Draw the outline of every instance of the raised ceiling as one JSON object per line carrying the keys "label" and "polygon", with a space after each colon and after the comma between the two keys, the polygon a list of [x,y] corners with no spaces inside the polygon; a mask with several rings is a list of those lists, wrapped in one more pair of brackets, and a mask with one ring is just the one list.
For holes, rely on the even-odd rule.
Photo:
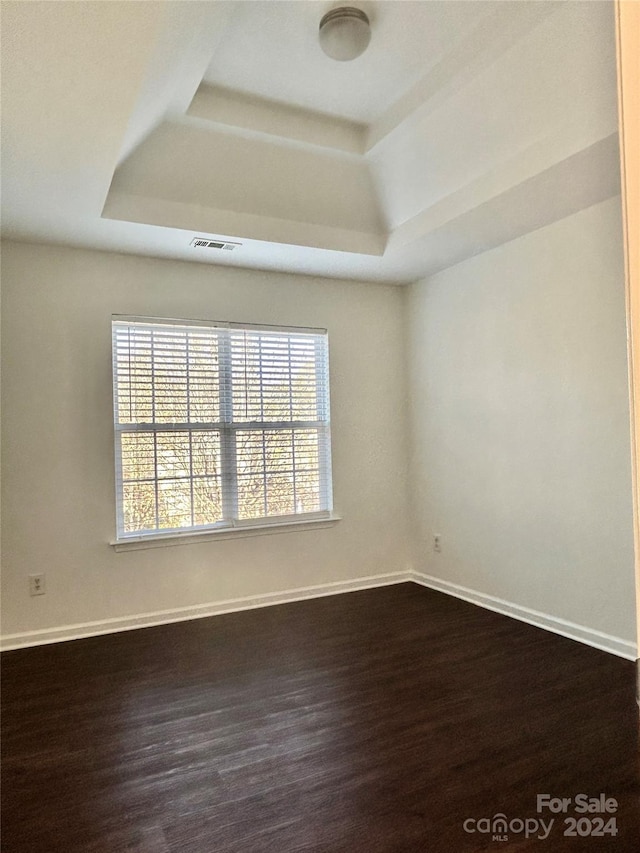
{"label": "raised ceiling", "polygon": [[[359,60],[339,64],[323,55],[317,43],[317,23],[333,2],[229,2],[65,3],[3,2],[3,236],[215,263],[400,283],[417,279],[609,197],[619,191],[613,8],[610,2],[439,0],[359,3],[372,20],[372,44]],[[194,237],[224,238],[243,244],[232,252],[190,247]]]}
{"label": "raised ceiling", "polygon": [[317,35],[319,21],[332,4],[310,0],[304,2],[273,0],[266,2],[247,1],[235,3],[226,32],[205,73],[204,81],[209,84],[363,123],[374,121],[428,71],[444,58],[448,49],[500,6],[500,2],[488,2],[437,0],[396,2],[364,2],[357,5],[369,14],[373,35],[369,48],[356,62],[329,61],[320,48]]}

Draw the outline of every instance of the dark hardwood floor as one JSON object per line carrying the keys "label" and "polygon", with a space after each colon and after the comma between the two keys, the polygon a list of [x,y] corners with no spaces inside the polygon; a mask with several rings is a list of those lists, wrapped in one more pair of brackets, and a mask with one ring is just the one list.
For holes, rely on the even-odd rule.
{"label": "dark hardwood floor", "polygon": [[[638,851],[640,847],[638,733],[633,664],[413,584],[394,586],[2,654],[3,850],[7,853],[296,853],[419,853],[498,850]],[[558,813],[548,838],[524,837],[517,820],[555,817],[536,814],[536,795],[545,793],[557,797],[605,795],[618,801],[616,837],[564,837],[564,815]],[[464,832],[463,821],[494,817],[498,812],[517,822],[507,841],[493,841],[491,834]]]}

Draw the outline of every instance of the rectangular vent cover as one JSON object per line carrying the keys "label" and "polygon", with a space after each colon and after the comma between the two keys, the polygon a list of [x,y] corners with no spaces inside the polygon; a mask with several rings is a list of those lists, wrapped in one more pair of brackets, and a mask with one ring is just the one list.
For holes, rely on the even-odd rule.
{"label": "rectangular vent cover", "polygon": [[190,245],[194,247],[201,248],[218,249],[231,251],[243,244],[225,241],[213,240],[199,237],[201,238],[195,238],[191,241]]}

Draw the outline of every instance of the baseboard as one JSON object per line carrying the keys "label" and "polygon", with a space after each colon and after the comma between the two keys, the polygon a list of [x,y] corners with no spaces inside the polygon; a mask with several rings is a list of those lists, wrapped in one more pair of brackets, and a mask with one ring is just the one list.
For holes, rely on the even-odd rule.
{"label": "baseboard", "polygon": [[637,649],[635,644],[626,640],[519,605],[446,581],[413,570],[411,574],[414,581],[428,588],[448,594],[479,606],[516,619],[629,660],[635,661],[637,657]]}
{"label": "baseboard", "polygon": [[412,581],[413,577],[411,571],[405,571],[316,585],[199,605],[98,621],[74,624],[55,628],[5,635],[0,638],[0,650],[9,650],[65,641],[212,616],[332,595]]}
{"label": "baseboard", "polygon": [[637,650],[635,644],[625,640],[446,581],[415,571],[398,572],[287,590],[167,610],[8,635],[0,636],[0,650],[10,650],[131,630],[298,601],[407,582],[413,582],[580,642],[629,660],[637,660]]}

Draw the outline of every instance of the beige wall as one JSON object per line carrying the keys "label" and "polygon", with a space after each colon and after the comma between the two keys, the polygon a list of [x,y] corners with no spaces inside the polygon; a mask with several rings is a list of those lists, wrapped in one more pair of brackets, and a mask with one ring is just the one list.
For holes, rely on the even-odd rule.
{"label": "beige wall", "polygon": [[[628,410],[620,201],[614,198],[406,288],[309,278],[10,242],[3,250],[3,574],[3,636],[94,623],[109,627],[109,620],[208,606],[224,601],[371,577],[393,579],[412,565],[417,571],[632,643],[635,629]],[[116,553],[108,543],[115,537],[110,352],[110,314],[121,313],[328,327],[330,335],[331,386],[335,506],[344,519],[331,528]],[[47,595],[28,596],[28,573],[47,573]],[[442,553],[432,551],[432,534],[442,536]]]}
{"label": "beige wall", "polygon": [[[410,288],[406,305],[410,411],[410,463],[415,531],[415,567],[422,572],[457,585],[633,642],[635,638],[634,585],[622,239],[619,198],[612,199],[449,269]],[[442,553],[432,551],[432,534],[442,535]]]}
{"label": "beige wall", "polygon": [[[3,248],[3,599],[3,635],[154,612],[406,570],[408,559],[405,494],[404,399],[402,352],[402,291],[395,287],[324,280],[54,247],[8,243]],[[114,479],[109,318],[114,313],[327,327],[329,331],[335,509],[344,519],[332,528],[116,553],[108,543],[114,538]],[[47,576],[47,594],[31,598],[28,593],[27,574],[45,571]]]}

